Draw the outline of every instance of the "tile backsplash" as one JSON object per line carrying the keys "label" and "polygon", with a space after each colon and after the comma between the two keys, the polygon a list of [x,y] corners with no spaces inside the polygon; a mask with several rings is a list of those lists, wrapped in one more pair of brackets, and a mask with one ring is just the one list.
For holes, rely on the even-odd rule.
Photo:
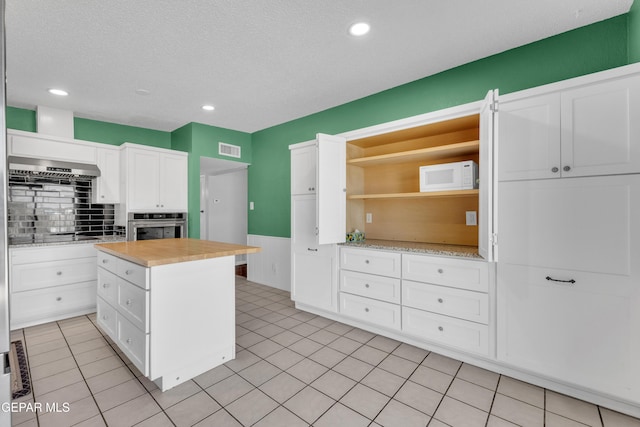
{"label": "tile backsplash", "polygon": [[99,236],[124,234],[124,229],[114,225],[114,204],[91,204],[92,180],[87,178],[60,178],[18,174],[11,172],[9,176],[8,201],[8,230],[9,244],[35,243],[51,241],[67,241],[77,239],[78,236]]}

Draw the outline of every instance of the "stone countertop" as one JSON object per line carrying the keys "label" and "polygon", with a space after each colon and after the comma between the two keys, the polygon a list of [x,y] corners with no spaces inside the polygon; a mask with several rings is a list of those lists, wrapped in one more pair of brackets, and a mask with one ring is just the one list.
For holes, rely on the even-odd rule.
{"label": "stone countertop", "polygon": [[358,241],[341,243],[340,245],[346,247],[354,247],[374,249],[380,249],[416,253],[439,256],[446,256],[484,260],[479,254],[476,246],[468,246],[428,243],[416,242],[393,241],[372,239],[366,239],[363,241]]}
{"label": "stone countertop", "polygon": [[220,257],[260,252],[260,247],[248,246],[189,238],[180,238],[178,239],[164,239],[120,242],[114,243],[100,243],[95,245],[96,249],[143,266],[147,267]]}
{"label": "stone countertop", "polygon": [[62,241],[39,242],[27,243],[9,244],[8,247],[11,248],[19,248],[42,247],[54,246],[67,245],[90,244],[102,243],[117,242],[122,242],[126,241],[126,236],[96,236],[96,238],[76,240]]}

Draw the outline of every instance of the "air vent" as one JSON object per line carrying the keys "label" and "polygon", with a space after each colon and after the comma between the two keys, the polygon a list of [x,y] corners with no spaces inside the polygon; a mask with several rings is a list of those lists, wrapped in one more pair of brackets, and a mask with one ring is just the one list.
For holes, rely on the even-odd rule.
{"label": "air vent", "polygon": [[241,158],[241,147],[239,146],[229,144],[221,142],[219,142],[219,155],[220,155],[237,158]]}

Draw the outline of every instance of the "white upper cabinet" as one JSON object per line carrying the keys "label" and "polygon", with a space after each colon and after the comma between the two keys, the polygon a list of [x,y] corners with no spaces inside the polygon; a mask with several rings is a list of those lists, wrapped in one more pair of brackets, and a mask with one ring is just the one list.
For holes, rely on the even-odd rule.
{"label": "white upper cabinet", "polygon": [[120,203],[120,151],[118,147],[105,146],[97,148],[97,165],[100,170],[100,176],[96,178],[93,190],[93,203],[111,203],[113,204]]}
{"label": "white upper cabinet", "polygon": [[635,75],[613,79],[535,95],[528,91],[529,95],[511,94],[500,106],[501,117],[500,121],[499,170],[498,179],[502,181],[635,173],[640,172],[640,120],[640,76]]}
{"label": "white upper cabinet", "polygon": [[346,139],[342,137],[317,134],[317,166],[316,171],[318,244],[326,244],[344,242],[346,235]]}
{"label": "white upper cabinet", "polygon": [[142,147],[125,143],[123,151],[123,163],[126,168],[125,190],[126,194],[127,211],[187,211],[188,206],[187,201],[187,153],[173,152],[167,150]]}
{"label": "white upper cabinet", "polygon": [[309,145],[304,147],[291,150],[291,195],[315,194],[316,190],[316,146]]}
{"label": "white upper cabinet", "polygon": [[7,155],[34,158],[66,161],[72,162],[96,164],[96,144],[90,142],[80,141],[68,138],[47,136],[35,133],[11,130],[7,130],[8,140]]}

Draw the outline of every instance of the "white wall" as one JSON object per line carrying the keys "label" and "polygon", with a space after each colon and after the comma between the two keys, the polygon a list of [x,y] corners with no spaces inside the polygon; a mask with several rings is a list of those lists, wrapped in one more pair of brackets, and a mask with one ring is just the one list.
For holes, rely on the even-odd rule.
{"label": "white wall", "polygon": [[247,245],[261,247],[261,252],[248,255],[247,269],[248,271],[247,279],[254,282],[270,286],[287,291],[291,291],[291,246],[289,238],[276,237],[257,235],[247,235]]}

